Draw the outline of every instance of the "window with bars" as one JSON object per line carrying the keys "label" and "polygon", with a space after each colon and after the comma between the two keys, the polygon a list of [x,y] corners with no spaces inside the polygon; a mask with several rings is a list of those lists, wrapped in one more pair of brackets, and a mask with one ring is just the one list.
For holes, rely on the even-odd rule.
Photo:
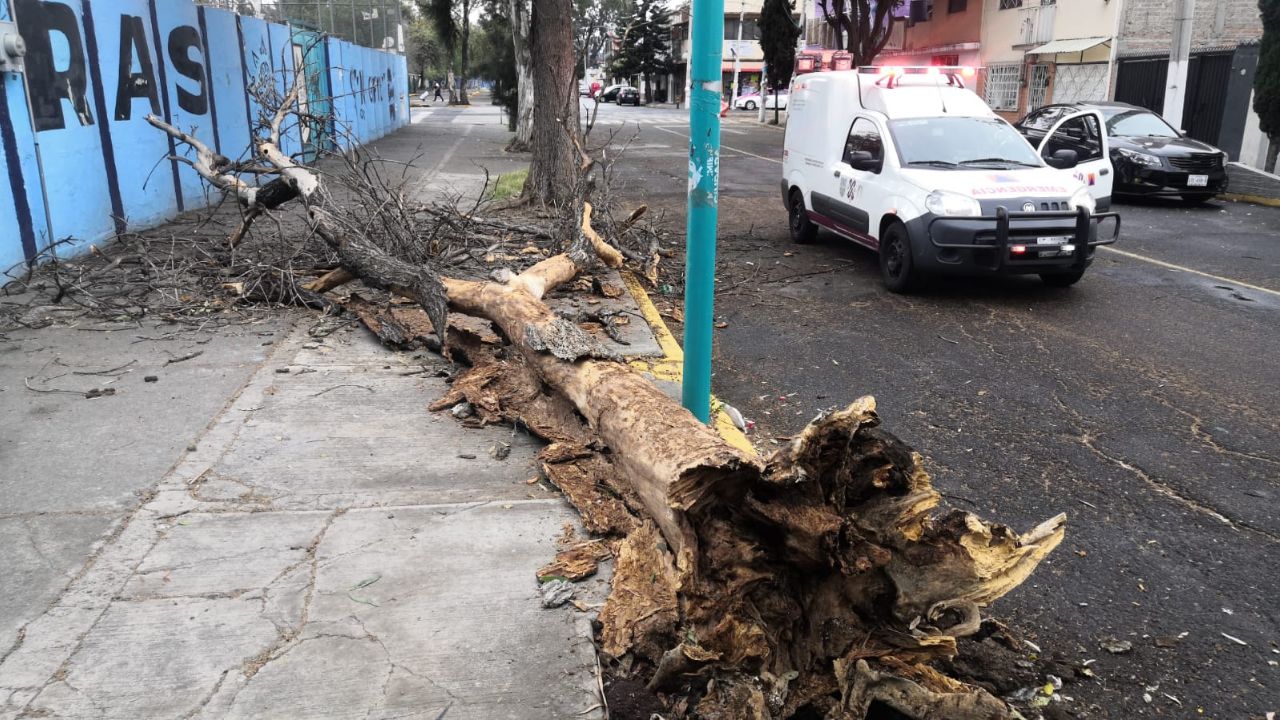
{"label": "window with bars", "polygon": [[1018,110],[1018,101],[1021,65],[1016,63],[1008,64],[994,64],[987,67],[984,94],[984,100],[993,110],[1014,111]]}
{"label": "window with bars", "polygon": [[1004,10],[1021,8],[1023,4],[1022,0],[999,0],[998,10]]}
{"label": "window with bars", "polygon": [[1046,104],[1049,75],[1049,66],[1045,64],[1036,64],[1031,66],[1031,73],[1028,96],[1028,111],[1037,109]]}

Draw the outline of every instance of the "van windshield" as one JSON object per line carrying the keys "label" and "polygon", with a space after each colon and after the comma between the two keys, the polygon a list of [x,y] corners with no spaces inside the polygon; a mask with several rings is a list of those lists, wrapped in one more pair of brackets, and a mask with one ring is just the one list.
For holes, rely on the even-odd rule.
{"label": "van windshield", "polygon": [[892,120],[887,122],[903,167],[969,168],[980,167],[1043,167],[1043,163],[1037,153],[1021,135],[1004,121],[994,118],[962,117],[932,117]]}

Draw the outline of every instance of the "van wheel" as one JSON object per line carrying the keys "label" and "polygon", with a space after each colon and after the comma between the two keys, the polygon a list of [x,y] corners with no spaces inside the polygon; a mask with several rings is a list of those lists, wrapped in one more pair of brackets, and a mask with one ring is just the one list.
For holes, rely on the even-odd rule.
{"label": "van wheel", "polygon": [[753,111],[757,109],[757,104],[753,101],[747,101],[745,104],[745,109],[749,111]]}
{"label": "van wheel", "polygon": [[1042,281],[1047,285],[1051,287],[1068,287],[1073,285],[1079,281],[1084,275],[1085,270],[1076,270],[1063,273],[1044,273],[1040,274]]}
{"label": "van wheel", "polygon": [[802,193],[798,190],[794,190],[790,193],[788,206],[789,214],[789,226],[791,238],[796,244],[810,244],[816,239],[817,227],[809,220]]}
{"label": "van wheel", "polygon": [[915,268],[906,227],[899,222],[893,222],[887,227],[880,240],[879,259],[883,282],[888,290],[895,293],[909,293],[918,286],[918,273]]}

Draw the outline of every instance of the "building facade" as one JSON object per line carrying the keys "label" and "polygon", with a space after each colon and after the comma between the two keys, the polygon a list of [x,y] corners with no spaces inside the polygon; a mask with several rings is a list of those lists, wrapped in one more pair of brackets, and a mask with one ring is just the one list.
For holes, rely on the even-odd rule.
{"label": "building facade", "polygon": [[[759,40],[758,22],[764,0],[725,0],[721,74],[722,88],[726,99],[733,97],[736,89],[738,95],[756,92],[761,88],[764,65],[764,56]],[[687,86],[691,43],[690,38],[691,15],[690,4],[686,3],[678,9],[673,27],[673,46],[676,60],[667,83],[669,101],[683,104]],[[735,69],[737,82],[735,89]]]}
{"label": "building facade", "polygon": [[1108,98],[1116,25],[1122,0],[983,0],[980,64],[984,67],[979,89],[989,105],[1007,119],[1013,120],[1044,105],[1056,102],[1103,100]]}
{"label": "building facade", "polygon": [[[1165,118],[1191,136],[1222,148],[1234,160],[1259,168],[1264,166],[1270,142],[1258,127],[1258,119],[1252,108],[1253,82],[1262,30],[1257,0],[1196,0],[1192,17],[1191,51],[1181,118]],[[1168,74],[1168,55],[1172,44],[1175,15],[1180,6],[1176,0],[1125,0],[1119,26],[1116,64],[1111,97],[1159,112],[1163,110]]]}

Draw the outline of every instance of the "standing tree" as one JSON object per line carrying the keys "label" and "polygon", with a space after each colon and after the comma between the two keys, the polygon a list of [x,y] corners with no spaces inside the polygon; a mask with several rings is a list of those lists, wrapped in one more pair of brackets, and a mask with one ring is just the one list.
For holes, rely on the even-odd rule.
{"label": "standing tree", "polygon": [[506,149],[513,151],[529,151],[533,129],[533,110],[535,102],[535,94],[532,63],[530,29],[531,8],[528,0],[507,0],[509,11],[508,21],[511,31],[517,82],[517,96],[515,122],[515,136]]}
{"label": "standing tree", "polygon": [[573,199],[578,171],[576,155],[578,93],[576,87],[573,36],[573,0],[538,0],[533,3],[531,18],[531,52],[535,96],[531,142],[532,159],[522,198],[527,201],[545,205],[566,206]]}
{"label": "standing tree", "polygon": [[779,123],[776,97],[777,91],[787,86],[793,73],[796,50],[796,41],[802,31],[793,20],[794,0],[764,0],[761,15],[757,22],[760,30],[760,43],[763,52],[767,73],[767,88],[775,94],[773,125]]}
{"label": "standing tree", "polygon": [[871,64],[889,41],[896,18],[893,12],[903,5],[903,0],[887,0],[873,3],[869,0],[815,0],[824,20],[834,31],[837,46],[851,53],[854,67]]}
{"label": "standing tree", "polygon": [[597,63],[602,52],[611,37],[611,31],[618,23],[629,4],[629,0],[575,0],[576,14],[574,45],[577,56],[577,64],[580,71],[584,71],[586,67]]}
{"label": "standing tree", "polygon": [[417,19],[409,26],[407,41],[407,59],[411,70],[419,75],[424,84],[429,77],[437,74],[447,61],[443,47],[437,38],[431,24],[422,19]]}
{"label": "standing tree", "polygon": [[672,13],[661,0],[635,0],[634,10],[620,25],[617,32],[620,48],[613,64],[613,74],[624,77],[642,76],[646,102],[652,102],[652,77],[670,72],[671,62]]}
{"label": "standing tree", "polygon": [[1259,117],[1260,129],[1269,137],[1270,145],[1264,169],[1269,172],[1275,172],[1278,151],[1280,151],[1280,0],[1259,0],[1258,4],[1261,16],[1263,30],[1255,79],[1254,109]]}
{"label": "standing tree", "polygon": [[471,24],[471,12],[476,0],[418,0],[419,7],[432,24],[443,46],[451,59],[448,84],[451,104],[469,104],[466,89],[469,72],[469,47]]}
{"label": "standing tree", "polygon": [[476,44],[478,61],[472,70],[475,76],[491,81],[493,85],[492,96],[494,104],[501,106],[507,111],[509,129],[515,130],[518,108],[518,79],[512,39],[512,32],[506,10],[506,0],[486,0],[486,13],[479,19],[479,33]]}

